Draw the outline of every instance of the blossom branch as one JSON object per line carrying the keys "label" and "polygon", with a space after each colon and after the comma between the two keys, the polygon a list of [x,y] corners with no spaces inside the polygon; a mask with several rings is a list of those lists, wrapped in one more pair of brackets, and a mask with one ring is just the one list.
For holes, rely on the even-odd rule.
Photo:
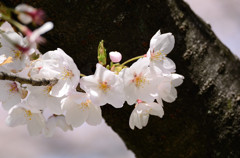
{"label": "blossom branch", "polygon": [[48,80],[44,79],[40,80],[34,80],[30,78],[29,79],[20,77],[15,75],[4,73],[6,72],[0,72],[0,80],[5,80],[16,81],[22,84],[30,84],[34,86],[40,86],[55,85],[58,81],[58,79],[54,79]]}

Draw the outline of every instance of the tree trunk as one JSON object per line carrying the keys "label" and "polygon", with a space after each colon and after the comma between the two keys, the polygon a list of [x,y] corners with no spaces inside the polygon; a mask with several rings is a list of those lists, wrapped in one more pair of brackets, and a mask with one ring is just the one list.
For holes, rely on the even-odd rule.
{"label": "tree trunk", "polygon": [[107,123],[124,141],[129,149],[135,153],[137,158],[154,158],[163,157],[167,158],[178,157],[188,158],[205,157],[240,157],[240,79],[240,61],[222,44],[211,30],[210,26],[192,12],[188,5],[181,0],[153,0],[147,1],[125,0],[120,1],[114,0],[44,0],[5,0],[5,5],[14,6],[21,2],[27,3],[36,7],[44,9],[47,13],[49,20],[53,21],[55,25],[55,29],[47,34],[48,43],[40,48],[45,51],[60,47],[72,57],[83,74],[91,74],[97,60],[96,56],[98,43],[101,39],[105,40],[105,46],[108,51],[117,50],[123,54],[123,60],[146,53],[149,47],[149,41],[158,29],[163,33],[168,32],[172,32],[176,39],[175,48],[168,56],[176,63],[178,73],[185,76],[184,82],[178,89],[178,99],[172,104],[164,103],[164,108],[165,114],[163,119],[151,116],[148,125],[141,130],[130,130],[128,123],[131,112],[134,107],[126,105],[120,109],[116,109],[109,105],[103,107],[103,115]]}

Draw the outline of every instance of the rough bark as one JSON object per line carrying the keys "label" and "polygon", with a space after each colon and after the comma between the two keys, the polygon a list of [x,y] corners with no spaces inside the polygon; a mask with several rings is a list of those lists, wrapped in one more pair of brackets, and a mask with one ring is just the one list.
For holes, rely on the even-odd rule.
{"label": "rough bark", "polygon": [[193,157],[240,157],[240,79],[240,62],[218,39],[211,30],[210,26],[205,23],[197,16],[192,11],[182,0],[154,0],[146,1],[124,0],[120,1],[112,0],[104,0],[100,1],[94,0],[21,0],[5,0],[6,5],[14,6],[20,2],[24,2],[43,9],[47,11],[49,19],[55,23],[55,29],[47,35],[48,43],[40,48],[45,51],[59,47],[66,51],[75,61],[81,71],[86,74],[91,74],[97,60],[96,55],[98,42],[104,38],[107,50],[117,50],[123,53],[123,60],[132,57],[143,54],[148,50],[150,37],[160,28],[162,33],[168,32],[172,32],[176,40],[175,48],[168,56],[174,60],[177,66],[177,73],[184,75],[185,77],[184,83],[178,89],[178,98],[174,103],[170,104],[164,103],[165,114],[163,119],[151,116],[147,127],[141,130],[131,130],[128,125],[128,120],[133,107],[126,105],[121,109],[115,109],[110,106],[103,106],[103,115],[106,121],[119,135],[124,141],[129,149],[135,153],[137,158],[180,157],[188,158]]}

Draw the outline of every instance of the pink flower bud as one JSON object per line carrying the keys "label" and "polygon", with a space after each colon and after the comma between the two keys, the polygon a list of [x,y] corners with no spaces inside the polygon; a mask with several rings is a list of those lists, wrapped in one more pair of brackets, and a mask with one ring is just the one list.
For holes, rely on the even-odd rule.
{"label": "pink flower bud", "polygon": [[121,61],[122,57],[121,53],[120,53],[116,51],[113,51],[109,53],[110,58],[112,62],[117,63]]}

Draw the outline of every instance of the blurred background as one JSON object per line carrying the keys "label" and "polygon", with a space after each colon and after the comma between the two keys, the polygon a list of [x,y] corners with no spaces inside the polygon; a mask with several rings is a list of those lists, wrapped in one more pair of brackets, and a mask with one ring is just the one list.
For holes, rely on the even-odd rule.
{"label": "blurred background", "polygon": [[[81,158],[134,158],[134,154],[128,150],[117,134],[112,131],[111,127],[109,127],[103,122],[98,126],[89,126],[86,124],[72,131],[65,133],[59,130],[52,138],[38,137],[30,137],[25,126],[13,128],[7,127],[5,124],[5,120],[7,113],[0,107],[0,158]],[[239,32],[240,24],[240,0],[234,0],[225,1],[213,0],[204,1],[198,0],[185,0],[198,15],[211,25],[212,29],[219,38],[236,56],[240,57],[240,30]]]}

